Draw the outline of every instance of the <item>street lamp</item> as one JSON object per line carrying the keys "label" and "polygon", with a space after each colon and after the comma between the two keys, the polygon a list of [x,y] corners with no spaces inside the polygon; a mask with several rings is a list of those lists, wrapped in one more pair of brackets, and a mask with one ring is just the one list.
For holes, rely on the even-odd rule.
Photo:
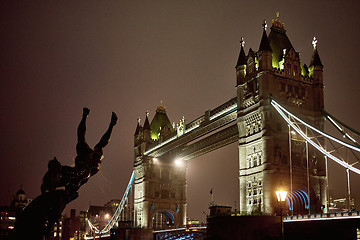
{"label": "street lamp", "polygon": [[280,205],[280,209],[281,223],[281,235],[283,240],[284,240],[284,236],[283,219],[283,202],[285,202],[287,194],[287,191],[281,190],[280,190],[276,191],[276,193],[277,199]]}
{"label": "street lamp", "polygon": [[277,193],[276,194],[278,202],[285,202],[287,194],[287,191],[279,190],[275,192]]}

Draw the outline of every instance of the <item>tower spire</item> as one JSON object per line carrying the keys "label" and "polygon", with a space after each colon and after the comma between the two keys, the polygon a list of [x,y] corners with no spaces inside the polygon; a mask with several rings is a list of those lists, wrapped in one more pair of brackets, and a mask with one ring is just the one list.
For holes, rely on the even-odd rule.
{"label": "tower spire", "polygon": [[266,20],[263,20],[263,24],[262,25],[264,30],[266,31],[267,29],[267,24]]}
{"label": "tower spire", "polygon": [[150,130],[150,126],[148,118],[149,112],[147,109],[146,114],[145,120],[143,128],[144,130],[147,129],[145,130]]}
{"label": "tower spire", "polygon": [[266,32],[267,26],[266,20],[264,20],[262,25],[263,31],[263,32],[259,48],[258,53],[259,59],[259,70],[262,71],[268,71],[272,70],[272,49]]}
{"label": "tower spire", "polygon": [[240,41],[240,45],[241,47],[237,63],[235,67],[236,69],[239,66],[243,65],[247,65],[246,64],[247,59],[245,55],[244,48],[245,42],[243,37],[241,37]]}
{"label": "tower spire", "polygon": [[237,85],[241,84],[245,82],[246,68],[247,58],[245,54],[244,48],[245,42],[243,37],[241,37],[240,42],[240,51],[237,63],[235,67],[236,71],[237,81]]}
{"label": "tower spire", "polygon": [[140,120],[141,121],[140,117],[139,116],[137,119],[137,125],[136,130],[134,136],[138,135],[141,130]]}
{"label": "tower spire", "polygon": [[267,24],[265,19],[262,25],[263,27],[263,33],[259,48],[259,52],[264,51],[272,51],[272,50],[270,46],[269,40],[266,33]]}
{"label": "tower spire", "polygon": [[312,41],[313,49],[314,47],[313,53],[309,67],[313,66],[319,66],[323,67],[320,57],[317,50],[317,43],[318,41],[315,36]]}

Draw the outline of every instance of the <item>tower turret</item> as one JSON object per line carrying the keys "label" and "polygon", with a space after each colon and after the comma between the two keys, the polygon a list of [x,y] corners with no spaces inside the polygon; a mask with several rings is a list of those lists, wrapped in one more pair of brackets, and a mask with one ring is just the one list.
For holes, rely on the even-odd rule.
{"label": "tower turret", "polygon": [[309,75],[310,77],[313,81],[315,91],[314,93],[316,97],[317,95],[318,101],[313,105],[314,109],[320,110],[324,108],[324,97],[323,74],[323,66],[321,62],[320,57],[317,50],[317,40],[314,36],[312,43],[314,49],[309,68]]}
{"label": "tower turret", "polygon": [[281,22],[279,18],[279,14],[277,11],[276,15],[276,19],[272,20],[271,32],[269,34],[268,38],[269,42],[272,52],[272,65],[274,68],[283,69],[284,59],[284,49],[286,53],[287,52],[293,47],[289,39],[286,34],[286,29],[285,31],[284,23]]}
{"label": "tower turret", "polygon": [[162,102],[161,100],[160,106],[157,109],[154,117],[151,122],[150,126],[151,132],[151,138],[154,142],[155,141],[161,140],[162,137],[165,137],[171,133],[175,131],[172,126],[172,125],[167,116],[165,107],[163,107]]}
{"label": "tower turret", "polygon": [[256,75],[256,61],[257,61],[255,53],[252,49],[251,47],[248,52],[247,59],[246,71],[246,75],[248,75],[248,79],[251,78]]}
{"label": "tower turret", "polygon": [[146,116],[143,128],[143,136],[144,136],[143,138],[144,142],[149,142],[150,144],[151,140],[151,133],[150,126],[148,118],[149,113],[150,112],[146,111]]}
{"label": "tower turret", "polygon": [[247,58],[245,55],[244,48],[245,42],[243,38],[241,38],[240,43],[241,48],[240,51],[238,60],[236,66],[235,65],[237,80],[237,85],[245,83],[246,68],[246,64]]}
{"label": "tower turret", "polygon": [[264,19],[263,28],[263,33],[258,53],[259,55],[259,71],[268,71],[272,70],[272,50],[270,45],[269,40],[266,33],[267,24],[265,20]]}
{"label": "tower turret", "polygon": [[323,73],[323,66],[318,53],[317,48],[317,41],[316,37],[314,37],[312,42],[314,50],[313,49],[313,53],[309,67],[309,74],[311,79],[312,77],[314,84],[318,84],[322,85],[323,83],[323,76],[322,71]]}
{"label": "tower turret", "polygon": [[141,143],[143,136],[143,129],[140,123],[140,117],[138,117],[137,121],[137,125],[136,130],[134,136],[134,145],[135,147]]}
{"label": "tower turret", "polygon": [[136,130],[134,136],[134,150],[135,158],[141,155],[141,144],[143,141],[143,128],[140,123],[140,117],[138,117],[137,121],[137,125]]}

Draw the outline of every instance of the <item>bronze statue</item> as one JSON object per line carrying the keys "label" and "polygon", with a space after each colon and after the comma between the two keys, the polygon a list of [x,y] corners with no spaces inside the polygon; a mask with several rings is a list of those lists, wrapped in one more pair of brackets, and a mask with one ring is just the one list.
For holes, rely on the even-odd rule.
{"label": "bronze statue", "polygon": [[44,174],[43,181],[41,187],[41,193],[43,194],[48,191],[51,192],[53,191],[59,186],[62,168],[62,167],[59,161],[58,161],[55,156],[54,159],[49,161],[48,166],[48,170],[45,175]]}
{"label": "bronze statue", "polygon": [[62,166],[55,156],[48,164],[48,170],[44,176],[41,188],[41,195],[32,201],[24,210],[17,220],[13,234],[11,239],[42,239],[48,235],[55,222],[57,221],[66,205],[78,197],[78,190],[88,179],[99,171],[102,158],[103,158],[103,148],[108,144],[113,128],[117,122],[117,116],[113,111],[108,129],[97,144],[95,145],[94,149],[90,148],[85,139],[86,127],[86,120],[90,110],[84,107],[82,118],[78,127],[77,132],[78,142],[76,146],[76,150],[77,154],[74,167],[66,166]]}

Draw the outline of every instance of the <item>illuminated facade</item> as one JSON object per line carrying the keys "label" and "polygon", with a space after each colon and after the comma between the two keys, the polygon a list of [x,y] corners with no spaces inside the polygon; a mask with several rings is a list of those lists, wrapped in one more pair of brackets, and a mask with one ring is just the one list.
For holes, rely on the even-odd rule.
{"label": "illuminated facade", "polygon": [[182,160],[177,159],[173,156],[163,156],[156,158],[146,155],[145,153],[151,143],[161,143],[167,137],[172,134],[176,134],[174,126],[170,122],[166,114],[165,108],[161,104],[157,109],[151,124],[149,124],[148,112],[143,126],[141,126],[139,120],[134,137],[135,160],[134,165],[135,178],[134,183],[134,224],[139,227],[156,229],[161,228],[179,227],[185,225],[186,221],[186,162]]}
{"label": "illuminated facade", "polygon": [[[289,134],[289,128],[270,104],[270,96],[291,112],[301,116],[307,122],[323,131],[324,120],[322,113],[324,103],[323,67],[317,51],[315,38],[313,42],[314,47],[313,54],[309,67],[301,63],[298,52],[296,52],[286,34],[286,30],[278,17],[273,21],[269,36],[266,32],[266,21],[263,25],[263,33],[259,49],[256,53],[250,48],[246,57],[243,40],[236,68],[237,82],[237,104],[238,112],[237,121],[239,132],[239,173],[240,195],[240,210],[242,215],[257,214],[273,214],[276,210],[278,203],[274,192],[282,187],[286,189],[290,194],[293,204],[289,203],[289,213],[307,213],[309,205],[307,196],[310,191],[310,208],[312,212],[320,212],[326,204],[325,162],[323,157],[311,147],[309,151],[310,190],[307,187],[307,161],[305,147],[305,143],[293,133]],[[290,181],[290,168],[293,176]],[[291,159],[290,155],[289,146],[291,146]]]}
{"label": "illuminated facade", "polygon": [[295,214],[308,212],[310,207],[312,213],[324,210],[327,195],[324,158],[311,147],[307,158],[305,152],[305,142],[296,135],[291,133],[286,123],[270,104],[271,97],[289,110],[320,130],[324,128],[324,119],[322,113],[324,102],[323,67],[316,46],[316,38],[313,42],[313,54],[309,67],[300,62],[299,54],[295,50],[287,36],[284,26],[277,17],[273,22],[269,36],[266,32],[266,23],[263,24],[263,32],[259,49],[256,53],[250,48],[246,56],[244,49],[244,40],[241,41],[241,49],[236,67],[237,85],[236,83],[237,96],[217,107],[206,112],[191,122],[186,122],[184,117],[177,126],[171,124],[162,105],[159,106],[150,125],[147,113],[143,127],[138,120],[134,140],[134,170],[135,174],[134,189],[134,218],[135,226],[150,228],[179,227],[186,223],[186,162],[189,160],[235,142],[239,142],[240,215],[271,215],[277,212],[277,201],[275,191],[282,187],[289,192],[290,203],[288,210]]}

